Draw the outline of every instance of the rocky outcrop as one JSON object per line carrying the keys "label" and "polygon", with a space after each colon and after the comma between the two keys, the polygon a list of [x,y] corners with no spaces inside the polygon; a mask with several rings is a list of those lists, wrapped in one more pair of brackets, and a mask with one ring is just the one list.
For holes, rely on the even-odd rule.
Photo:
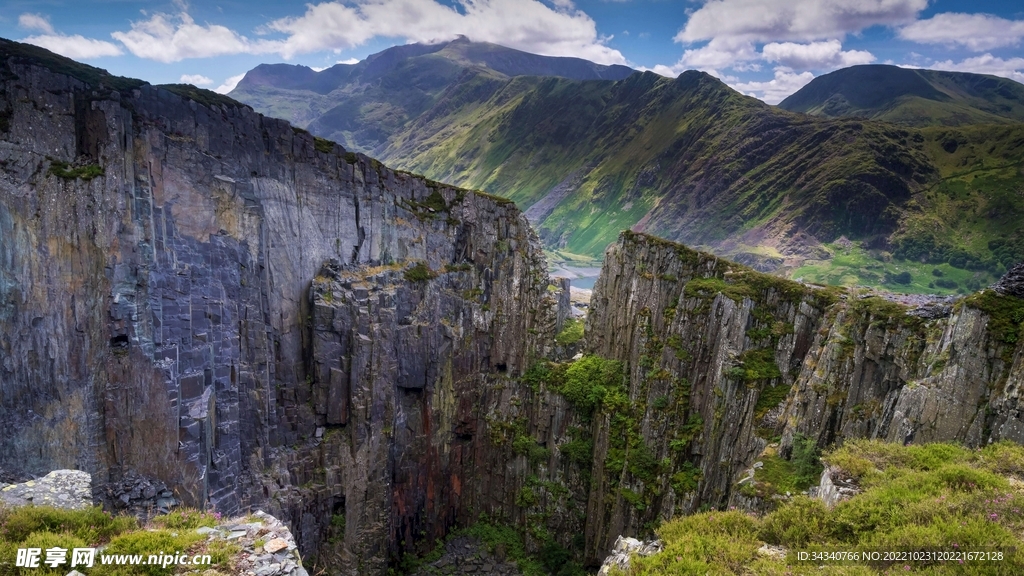
{"label": "rocky outcrop", "polygon": [[992,288],[996,291],[1002,294],[1024,298],[1024,263],[1020,263],[1009,270]]}
{"label": "rocky outcrop", "polygon": [[144,523],[156,515],[168,513],[180,504],[165,483],[157,479],[145,477],[133,471],[129,470],[117,480],[94,485],[92,489],[93,500],[106,510],[134,516]]}
{"label": "rocky outcrop", "polygon": [[635,556],[647,556],[659,553],[663,550],[663,544],[659,541],[644,542],[633,538],[619,536],[613,545],[610,554],[602,563],[598,571],[598,576],[608,576],[614,569],[621,573],[628,573],[631,557]]}
{"label": "rocky outcrop", "polygon": [[38,479],[16,484],[0,485],[0,503],[9,506],[35,505],[69,509],[82,509],[92,506],[91,477],[88,473],[75,470],[55,470]]}
{"label": "rocky outcrop", "polygon": [[818,486],[811,488],[810,495],[821,500],[828,508],[832,508],[839,502],[860,493],[860,488],[854,479],[850,478],[837,467],[833,466],[824,467]]}
{"label": "rocky outcrop", "polygon": [[196,531],[211,541],[220,540],[232,543],[239,547],[234,564],[236,573],[248,576],[309,576],[309,572],[304,568],[295,540],[288,527],[276,518],[258,509],[252,514],[242,517],[231,519],[214,527],[200,527]]}

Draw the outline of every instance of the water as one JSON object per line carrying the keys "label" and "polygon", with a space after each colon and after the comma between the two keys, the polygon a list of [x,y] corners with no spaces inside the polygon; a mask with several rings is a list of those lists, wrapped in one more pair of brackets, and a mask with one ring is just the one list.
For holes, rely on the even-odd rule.
{"label": "water", "polygon": [[574,278],[570,280],[572,287],[584,289],[593,289],[594,286],[598,277],[599,276],[584,276],[582,277]]}

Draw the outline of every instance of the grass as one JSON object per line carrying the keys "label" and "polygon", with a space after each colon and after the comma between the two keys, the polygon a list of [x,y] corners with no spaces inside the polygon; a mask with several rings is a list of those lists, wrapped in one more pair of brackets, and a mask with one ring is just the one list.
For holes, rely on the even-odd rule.
{"label": "grass", "polygon": [[761,468],[755,470],[754,480],[744,484],[740,489],[743,494],[764,499],[771,499],[775,496],[798,494],[817,484],[823,468],[813,439],[798,434],[794,439],[790,459],[785,459],[772,452],[765,454],[760,460],[763,464]]}
{"label": "grass", "polygon": [[[180,509],[169,515],[156,518],[149,526],[141,527],[133,516],[112,516],[98,507],[81,510],[69,510],[38,506],[8,508],[0,505],[0,576],[13,576],[26,573],[13,564],[18,548],[39,548],[43,550],[55,547],[67,549],[104,546],[103,554],[151,555],[185,553],[190,556],[210,554],[212,562],[211,568],[229,569],[239,549],[236,545],[225,542],[207,542],[204,536],[195,532],[196,527],[217,525],[217,518],[201,511]],[[179,567],[102,565],[97,557],[93,569],[79,568],[91,576],[125,576],[141,574],[161,576],[179,572]],[[43,576],[62,576],[71,570],[68,563],[55,568],[42,564],[31,572]]]}
{"label": "grass", "polygon": [[[788,276],[805,282],[837,286],[867,286],[902,293],[951,295],[968,293],[995,282],[997,276],[989,271],[973,271],[955,267],[947,263],[929,263],[896,258],[889,252],[865,249],[860,242],[853,242],[851,246],[845,247],[835,244],[824,245],[833,255],[831,260],[810,261],[790,272]],[[911,280],[907,283],[899,283],[894,280],[901,274],[909,274]]]}
{"label": "grass", "polygon": [[[886,574],[892,571],[928,574],[1024,574],[1024,484],[1008,476],[1024,473],[1024,446],[1003,442],[975,450],[944,443],[909,446],[866,440],[852,440],[821,458],[858,482],[862,492],[828,509],[820,501],[797,495],[763,516],[732,510],[700,513],[666,522],[656,531],[665,544],[663,553],[644,558],[634,558],[628,575],[653,576],[684,574],[848,574]],[[1002,562],[937,563],[928,561],[888,563],[799,562],[793,555],[780,559],[757,553],[765,543],[794,551],[934,550],[957,551],[997,550],[1004,553]]]}
{"label": "grass", "polygon": [[57,160],[51,160],[49,168],[47,173],[66,180],[82,179],[88,181],[105,174],[104,169],[97,164],[90,164],[82,166],[73,166],[68,163]]}

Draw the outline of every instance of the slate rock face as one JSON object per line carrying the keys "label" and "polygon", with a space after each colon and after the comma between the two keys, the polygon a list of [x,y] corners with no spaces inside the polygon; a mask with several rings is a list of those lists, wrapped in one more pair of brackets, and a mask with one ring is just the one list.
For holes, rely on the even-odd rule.
{"label": "slate rock face", "polygon": [[[105,484],[123,482],[130,471],[164,482],[176,501],[229,514],[261,505],[292,526],[301,551],[333,559],[336,574],[384,574],[388,560],[425,531],[435,538],[470,513],[460,497],[506,511],[528,473],[507,448],[478,462],[504,482],[473,489],[471,450],[481,448],[458,440],[474,437],[487,412],[513,400],[508,381],[551,349],[551,336],[568,313],[567,293],[549,285],[544,259],[526,220],[511,203],[393,171],[240,105],[201,104],[149,85],[118,93],[18,58],[0,62],[0,273],[0,414],[0,468],[39,474],[57,467],[78,467]],[[346,294],[333,304],[310,292],[326,282]],[[329,261],[337,272],[316,278]],[[342,273],[363,279],[344,286]],[[473,392],[461,399],[451,388]],[[438,464],[435,447],[449,463]],[[549,433],[550,420],[536,434]]]}

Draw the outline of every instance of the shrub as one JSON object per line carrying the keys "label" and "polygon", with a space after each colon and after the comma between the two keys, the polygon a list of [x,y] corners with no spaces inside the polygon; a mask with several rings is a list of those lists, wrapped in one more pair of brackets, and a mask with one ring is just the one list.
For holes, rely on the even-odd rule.
{"label": "shrub", "polygon": [[909,285],[913,279],[911,273],[908,271],[903,271],[891,277],[891,282],[902,285]]}
{"label": "shrub", "polygon": [[565,381],[561,388],[562,395],[586,415],[591,415],[604,401],[607,395],[614,391],[622,392],[622,366],[620,362],[603,358],[595,355],[588,355],[571,364],[565,371]]}
{"label": "shrub", "polygon": [[410,282],[426,282],[436,277],[436,275],[424,262],[419,262],[403,272],[405,279]]}
{"label": "shrub", "polygon": [[556,343],[565,346],[574,344],[580,340],[584,334],[584,321],[574,318],[568,318],[562,329],[555,338]]}

